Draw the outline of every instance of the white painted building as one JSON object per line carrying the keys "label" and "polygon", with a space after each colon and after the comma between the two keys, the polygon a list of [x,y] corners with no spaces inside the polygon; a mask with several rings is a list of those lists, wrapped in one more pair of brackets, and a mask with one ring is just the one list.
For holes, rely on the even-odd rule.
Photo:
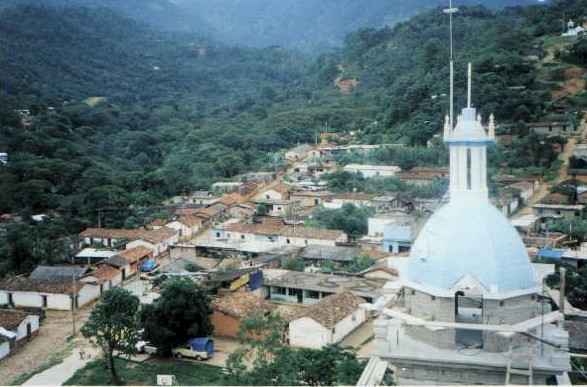
{"label": "white painted building", "polygon": [[396,173],[401,171],[401,168],[397,166],[391,166],[369,165],[353,164],[349,164],[343,167],[344,171],[355,173],[361,173],[365,178],[382,177],[393,177]]}
{"label": "white painted building", "polygon": [[[571,370],[568,349],[568,334],[560,323],[565,317],[541,301],[542,285],[535,275],[524,245],[518,233],[505,216],[488,201],[486,148],[495,141],[495,123],[492,115],[486,128],[472,106],[469,79],[468,105],[457,118],[455,125],[446,117],[443,140],[450,148],[450,200],[431,216],[413,244],[408,260],[399,269],[400,277],[386,305],[382,305],[374,322],[373,359],[379,358],[391,364],[395,372],[394,378],[398,384],[437,385],[472,384],[542,384]],[[525,374],[510,372],[513,364],[519,370],[524,370]],[[360,380],[368,373],[367,368]]]}
{"label": "white painted building", "polygon": [[180,239],[186,238],[198,232],[203,226],[203,220],[195,216],[186,215],[184,216],[179,216],[175,219],[165,224],[165,227],[172,229],[177,231]]}
{"label": "white painted building", "polygon": [[367,302],[363,299],[354,295],[350,292],[346,292],[335,294],[325,297],[302,312],[300,316],[289,323],[289,342],[291,346],[309,348],[319,349],[326,345],[338,343],[358,327],[366,321],[366,314],[365,309],[358,307]]}
{"label": "white painted building", "polygon": [[92,293],[95,297],[95,299],[99,298],[104,292],[116,286],[119,286],[122,282],[122,272],[116,268],[104,263],[80,279],[80,282],[86,284],[86,286],[93,290]]}
{"label": "white painted building", "polygon": [[0,326],[6,330],[15,334],[16,334],[16,341],[17,345],[21,345],[30,340],[39,333],[40,319],[38,315],[30,313],[8,309],[0,309]]}
{"label": "white painted building", "polygon": [[179,240],[179,235],[178,231],[164,226],[162,229],[154,230],[144,233],[141,237],[126,244],[126,248],[129,249],[134,247],[143,246],[151,249],[154,253],[156,255],[162,254],[168,250],[169,246],[176,244]]}
{"label": "white painted building", "polygon": [[508,188],[512,188],[517,190],[520,191],[520,197],[522,198],[523,202],[527,202],[530,197],[531,197],[535,190],[535,187],[533,183],[529,182],[518,182],[510,184],[506,187]]}
{"label": "white painted building", "polygon": [[4,332],[0,331],[0,360],[9,355],[10,353],[10,342],[11,338],[3,333]]}
{"label": "white painted building", "polygon": [[70,280],[57,281],[39,280],[17,277],[0,279],[0,304],[8,304],[17,307],[34,307],[59,310],[71,310],[73,293],[75,294],[77,308],[88,304],[99,296],[94,289],[78,282],[74,286]]}

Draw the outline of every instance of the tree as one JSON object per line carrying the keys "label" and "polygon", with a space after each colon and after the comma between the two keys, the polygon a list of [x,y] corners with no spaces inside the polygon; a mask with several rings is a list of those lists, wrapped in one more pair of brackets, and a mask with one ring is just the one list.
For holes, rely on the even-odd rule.
{"label": "tree", "polygon": [[241,346],[228,357],[227,364],[227,383],[243,385],[355,385],[365,366],[365,362],[359,362],[354,352],[337,345],[328,345],[321,349],[294,349],[286,345],[283,339],[283,334],[285,327],[284,319],[277,315],[256,316],[244,321],[238,335]]}
{"label": "tree", "polygon": [[[561,264],[567,270],[566,274],[565,295],[570,303],[575,307],[583,310],[587,309],[587,265],[579,269],[567,264]],[[556,268],[555,273],[547,276],[546,281],[547,285],[555,288],[559,288],[560,282],[560,274],[558,269],[561,265],[556,264]]]}
{"label": "tree", "polygon": [[210,302],[210,298],[206,290],[187,278],[172,278],[163,282],[161,296],[155,303],[144,307],[141,316],[141,320],[144,330],[144,337],[155,345],[163,356],[170,356],[174,347],[186,343],[189,338],[206,336],[211,334],[213,330],[210,316],[213,311]]}
{"label": "tree", "polygon": [[115,350],[127,355],[133,354],[136,350],[135,346],[140,338],[140,326],[138,316],[138,312],[140,303],[139,299],[127,290],[119,287],[115,287],[107,291],[103,294],[101,299],[92,310],[88,320],[81,329],[81,333],[90,340],[93,344],[98,346],[103,350],[105,361],[112,375],[113,383],[120,384],[120,379],[115,368],[114,358],[113,353]]}

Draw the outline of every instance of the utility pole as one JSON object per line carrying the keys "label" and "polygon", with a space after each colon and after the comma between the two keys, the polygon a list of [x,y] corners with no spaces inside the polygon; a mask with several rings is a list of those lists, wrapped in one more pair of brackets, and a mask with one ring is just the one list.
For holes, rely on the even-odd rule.
{"label": "utility pole", "polygon": [[72,336],[73,338],[76,334],[75,315],[76,303],[76,287],[75,268],[75,264],[74,257],[72,257],[72,310]]}

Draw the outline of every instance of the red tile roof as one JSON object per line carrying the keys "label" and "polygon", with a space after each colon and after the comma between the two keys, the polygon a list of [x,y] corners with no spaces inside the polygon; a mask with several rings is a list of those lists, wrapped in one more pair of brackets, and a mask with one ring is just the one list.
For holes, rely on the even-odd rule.
{"label": "red tile roof", "polygon": [[167,227],[163,227],[156,230],[152,230],[143,234],[140,239],[150,243],[155,244],[163,242],[169,239],[178,234],[178,231]]}
{"label": "red tile roof", "polygon": [[[10,278],[5,278],[0,280],[0,289],[10,291],[36,292],[54,294],[72,294],[74,289],[71,280],[56,281],[50,280],[33,279],[21,277],[14,277]],[[75,291],[78,292],[83,285],[78,282],[76,284]]]}
{"label": "red tile roof", "polygon": [[281,230],[280,235],[286,237],[291,237],[308,238],[315,239],[332,240],[336,240],[341,237],[346,235],[343,231],[339,230],[324,229],[287,226]]}
{"label": "red tile roof", "polygon": [[10,331],[14,331],[18,329],[19,326],[26,317],[34,314],[25,312],[6,309],[0,309],[0,327]]}
{"label": "red tile roof", "polygon": [[186,225],[190,227],[197,226],[201,226],[203,222],[202,218],[196,217],[198,216],[188,215],[181,215],[177,220],[177,221]]}
{"label": "red tile roof", "polygon": [[95,278],[97,283],[103,283],[107,282],[113,278],[120,274],[120,270],[117,269],[109,265],[99,265],[98,267],[87,274],[82,278],[82,282],[92,282],[88,280],[93,277]]}
{"label": "red tile roof", "polygon": [[152,250],[146,247],[142,246],[136,246],[138,247],[131,248],[123,251],[118,254],[121,257],[126,260],[130,262],[134,262],[148,255],[152,254]]}
{"label": "red tile roof", "polygon": [[270,302],[256,296],[249,292],[235,292],[221,298],[213,300],[212,303],[215,309],[223,313],[231,316],[240,320],[246,319],[255,315],[264,315],[274,310],[275,306]]}
{"label": "red tile roof", "polygon": [[141,237],[145,232],[144,230],[128,229],[116,229],[94,228],[87,228],[78,235],[83,237],[104,238],[118,238],[133,239]]}
{"label": "red tile roof", "polygon": [[339,322],[356,311],[360,305],[367,302],[362,298],[354,295],[348,291],[343,292],[325,297],[302,312],[297,318],[308,317],[328,328],[332,328]]}

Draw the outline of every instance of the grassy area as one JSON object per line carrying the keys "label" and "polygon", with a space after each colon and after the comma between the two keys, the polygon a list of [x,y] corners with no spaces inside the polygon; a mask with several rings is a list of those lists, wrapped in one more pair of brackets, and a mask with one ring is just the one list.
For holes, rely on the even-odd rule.
{"label": "grassy area", "polygon": [[[174,375],[179,385],[223,385],[224,381],[221,367],[214,366],[201,363],[174,360],[170,359],[153,359],[140,363],[133,362],[120,358],[116,359],[116,369],[126,385],[157,385],[157,374]],[[89,363],[82,369],[77,371],[64,385],[107,385],[111,384],[111,375],[109,371],[105,370],[103,360],[96,360]]]}
{"label": "grassy area", "polygon": [[[62,362],[64,358],[70,354],[74,343],[70,341],[64,350],[58,353],[53,354],[48,358],[47,362],[42,365],[36,369],[30,372],[21,375],[13,380],[9,385],[21,385],[35,375],[41,373],[46,370]],[[34,343],[30,344],[34,346]]]}

